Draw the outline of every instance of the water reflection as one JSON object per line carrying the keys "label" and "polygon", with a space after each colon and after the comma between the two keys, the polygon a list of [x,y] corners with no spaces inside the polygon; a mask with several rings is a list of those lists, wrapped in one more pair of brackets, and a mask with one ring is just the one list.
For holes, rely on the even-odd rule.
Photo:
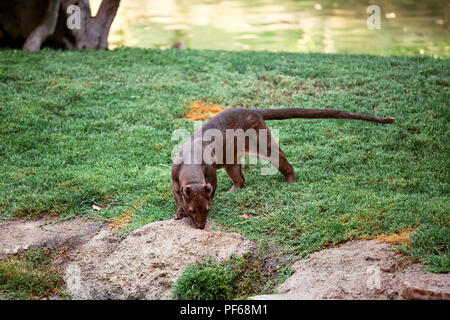
{"label": "water reflection", "polygon": [[[386,54],[425,54],[437,56],[450,56],[450,47],[448,21],[450,6],[450,1],[417,1],[411,0],[377,1],[360,0],[340,1],[319,0],[311,1],[275,0],[122,0],[121,6],[112,27],[110,38],[110,47],[125,46],[133,46],[149,48],[167,48],[177,41],[182,41],[188,48],[230,50],[259,50],[305,52],[321,52],[332,53],[336,52]],[[377,4],[381,10],[381,29],[368,30],[365,22],[369,16],[366,11],[370,4]],[[100,0],[93,0],[94,7]]]}

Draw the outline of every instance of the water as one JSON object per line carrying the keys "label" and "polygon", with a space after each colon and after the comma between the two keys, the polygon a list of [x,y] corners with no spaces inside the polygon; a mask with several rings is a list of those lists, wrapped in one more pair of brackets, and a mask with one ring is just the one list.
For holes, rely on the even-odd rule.
{"label": "water", "polygon": [[[110,34],[110,44],[112,48],[120,46],[134,46],[146,48],[169,48],[174,42],[182,41],[187,48],[200,49],[239,50],[258,50],[304,52],[391,54],[410,55],[423,54],[444,57],[450,56],[449,24],[450,1],[404,0],[376,1],[361,0],[339,1],[318,0],[312,1],[274,0],[123,0]],[[372,4],[378,5],[381,11],[380,19],[381,29],[369,30],[366,24],[368,18],[367,7]]]}

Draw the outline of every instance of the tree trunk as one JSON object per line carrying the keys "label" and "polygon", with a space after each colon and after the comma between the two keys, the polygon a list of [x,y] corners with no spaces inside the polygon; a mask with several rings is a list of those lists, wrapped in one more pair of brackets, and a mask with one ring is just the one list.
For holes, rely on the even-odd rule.
{"label": "tree trunk", "polygon": [[[6,47],[21,48],[28,51],[35,51],[43,47],[62,48],[72,50],[89,49],[106,50],[108,46],[108,34],[120,4],[120,0],[103,0],[96,16],[92,18],[89,0],[11,0],[5,1],[1,0],[0,5],[0,47]],[[79,8],[79,26],[72,28],[68,28],[68,20],[74,13],[67,8],[74,5]]]}

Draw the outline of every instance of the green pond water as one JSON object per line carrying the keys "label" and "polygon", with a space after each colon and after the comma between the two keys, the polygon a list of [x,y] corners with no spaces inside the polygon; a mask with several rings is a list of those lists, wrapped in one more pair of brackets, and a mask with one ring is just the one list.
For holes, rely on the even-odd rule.
{"label": "green pond water", "polygon": [[[174,43],[180,41],[188,48],[197,49],[286,51],[295,52],[357,53],[411,55],[423,54],[444,57],[450,56],[449,24],[450,1],[419,1],[407,0],[385,1],[339,1],[317,0],[313,1],[273,0],[123,0],[110,34],[110,44],[112,48],[120,46],[134,46],[146,48],[168,48]],[[369,5],[377,5],[380,10],[379,29],[369,29],[365,23],[372,14],[366,12]]]}

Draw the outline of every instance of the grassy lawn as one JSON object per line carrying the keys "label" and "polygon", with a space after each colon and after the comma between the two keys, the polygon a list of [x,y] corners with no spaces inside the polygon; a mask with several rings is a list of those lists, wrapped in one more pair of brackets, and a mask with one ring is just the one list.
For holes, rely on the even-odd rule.
{"label": "grassy lawn", "polygon": [[64,283],[63,278],[58,269],[50,264],[59,251],[64,250],[64,248],[39,248],[30,250],[25,253],[18,254],[11,256],[0,258],[0,300],[20,299],[33,300],[47,298],[51,298],[55,296],[63,298],[70,298],[63,290]]}
{"label": "grassy lawn", "polygon": [[[426,264],[432,272],[448,272],[450,268],[449,133],[450,59],[441,60],[425,57],[383,57],[363,55],[340,55],[172,50],[120,49],[108,52],[61,52],[44,50],[40,52],[0,51],[0,218],[6,220],[17,217],[100,215],[107,219],[126,215],[130,221],[128,231],[153,221],[171,218],[175,210],[171,187],[171,150],[179,141],[171,141],[173,130],[184,128],[193,133],[193,122],[181,117],[186,111],[185,105],[200,99],[226,107],[264,108],[291,107],[338,108],[382,117],[391,116],[398,120],[393,124],[384,126],[360,121],[342,120],[302,120],[268,121],[269,127],[278,129],[281,147],[296,170],[297,183],[287,185],[282,175],[264,176],[259,173],[262,166],[245,166],[246,187],[231,194],[225,194],[232,184],[224,172],[219,172],[219,184],[210,217],[229,231],[236,231],[264,245],[276,245],[289,252],[303,256],[322,247],[357,238],[366,238],[412,229],[411,244],[403,247],[404,251]],[[93,203],[103,208],[99,213],[92,209]]]}

